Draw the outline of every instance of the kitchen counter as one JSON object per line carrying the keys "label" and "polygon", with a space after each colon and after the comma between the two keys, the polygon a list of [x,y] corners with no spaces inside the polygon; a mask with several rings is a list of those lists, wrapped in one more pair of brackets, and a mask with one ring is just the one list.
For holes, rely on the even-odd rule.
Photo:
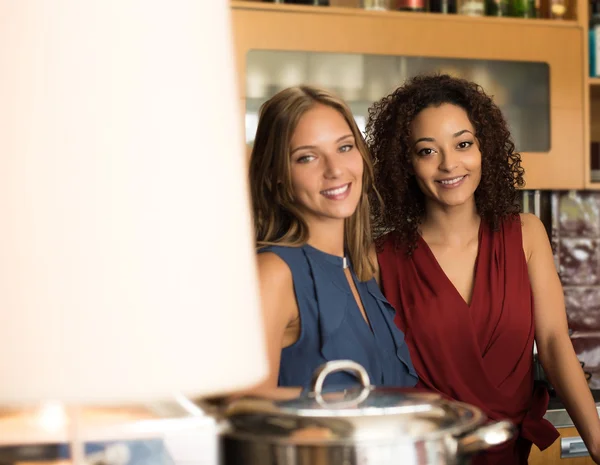
{"label": "kitchen counter", "polygon": [[[574,426],[572,421],[565,409],[561,401],[555,396],[551,396],[547,411],[544,418],[551,422],[556,428],[565,428]],[[600,390],[596,389],[592,389],[591,391],[595,401],[598,413],[600,416]]]}
{"label": "kitchen counter", "polygon": [[[548,410],[544,418],[551,422],[555,428],[565,428],[574,426],[573,422],[568,414],[564,408],[560,409]],[[596,402],[596,406],[599,416],[600,414],[600,402]]]}

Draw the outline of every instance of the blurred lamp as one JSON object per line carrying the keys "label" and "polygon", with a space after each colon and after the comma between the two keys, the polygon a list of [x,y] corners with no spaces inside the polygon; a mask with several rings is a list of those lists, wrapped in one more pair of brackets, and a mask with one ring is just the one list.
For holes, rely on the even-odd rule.
{"label": "blurred lamp", "polygon": [[[110,437],[108,406],[158,405],[164,401],[225,394],[260,382],[267,373],[256,281],[244,150],[233,54],[228,0],[53,0],[5,0],[0,3],[0,219],[0,409],[0,445],[55,442],[86,431],[88,422],[99,422]],[[61,405],[90,408],[61,423]],[[136,418],[136,410],[120,410],[122,425]],[[46,402],[33,421],[26,413]]]}

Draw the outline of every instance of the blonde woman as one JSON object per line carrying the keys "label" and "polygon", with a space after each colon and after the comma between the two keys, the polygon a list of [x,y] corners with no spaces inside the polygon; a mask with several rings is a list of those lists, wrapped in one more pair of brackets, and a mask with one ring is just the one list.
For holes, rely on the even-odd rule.
{"label": "blonde woman", "polygon": [[[306,86],[285,89],[263,104],[250,163],[250,180],[258,255],[259,275],[270,363],[270,376],[260,388],[289,387],[307,387],[315,369],[326,361],[348,359],[358,362],[368,371],[373,385],[394,386],[415,386],[417,379],[402,333],[394,324],[394,310],[381,293],[375,280],[373,258],[369,256],[371,233],[369,194],[373,187],[373,168],[365,142],[346,104],[326,91]],[[327,377],[328,387],[336,389],[349,387],[357,382],[352,374],[341,372]]]}

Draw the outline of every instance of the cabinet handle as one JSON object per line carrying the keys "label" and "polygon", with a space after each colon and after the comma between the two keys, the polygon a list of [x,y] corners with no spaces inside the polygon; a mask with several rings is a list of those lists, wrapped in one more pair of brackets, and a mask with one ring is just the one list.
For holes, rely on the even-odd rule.
{"label": "cabinet handle", "polygon": [[561,438],[561,458],[569,458],[582,457],[589,456],[589,453],[581,437],[569,437],[565,438]]}

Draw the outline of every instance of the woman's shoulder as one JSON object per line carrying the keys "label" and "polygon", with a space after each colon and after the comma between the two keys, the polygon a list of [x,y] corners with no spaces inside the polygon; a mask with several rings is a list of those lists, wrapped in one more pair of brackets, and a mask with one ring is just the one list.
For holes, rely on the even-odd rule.
{"label": "woman's shoulder", "polygon": [[530,231],[530,230],[539,228],[540,226],[543,228],[543,224],[537,216],[532,213],[519,213],[519,217],[524,234],[526,230]]}
{"label": "woman's shoulder", "polygon": [[401,242],[399,234],[395,231],[392,230],[380,235],[375,241],[374,245],[374,249],[377,254],[386,254],[395,253],[397,249],[401,247]]}
{"label": "woman's shoulder", "polygon": [[405,266],[411,259],[399,236],[394,230],[379,237],[371,249],[371,255],[377,266],[376,282],[381,285],[391,279],[395,280],[401,268]]}
{"label": "woman's shoulder", "polygon": [[380,266],[392,265],[392,264],[396,265],[400,263],[410,262],[412,259],[412,250],[398,232],[394,231],[390,231],[377,239],[375,243],[376,253]]}
{"label": "woman's shoulder", "polygon": [[518,245],[524,252],[527,263],[535,249],[541,245],[543,245],[549,241],[545,227],[541,220],[535,215],[531,213],[520,213],[504,218],[501,223],[500,231],[506,243]]}
{"label": "woman's shoulder", "polygon": [[259,250],[257,256],[257,263],[260,279],[265,280],[275,286],[287,285],[292,279],[292,271],[286,260],[283,259],[276,251],[270,250]]}
{"label": "woman's shoulder", "polygon": [[546,244],[549,240],[547,232],[545,227],[541,220],[536,215],[529,213],[521,213],[520,218],[523,247],[527,261],[528,261],[537,246]]}
{"label": "woman's shoulder", "polygon": [[[285,280],[282,284],[293,281],[295,285],[302,286],[310,281],[310,271],[303,245],[297,246],[275,245],[267,245],[257,249],[257,261],[261,278],[270,279],[281,279]],[[279,272],[286,277],[274,278]]]}
{"label": "woman's shoulder", "polygon": [[293,272],[297,269],[297,264],[303,248],[299,247],[272,245],[267,245],[257,248],[257,261],[259,272],[261,279],[265,279],[272,280],[281,284],[291,281]]}
{"label": "woman's shoulder", "polygon": [[536,225],[535,222],[542,224],[537,217],[530,213],[516,213],[500,218],[497,228],[491,228],[489,223],[486,223],[486,227],[491,231],[496,232],[500,230],[505,237],[508,235],[517,239],[523,238],[531,229],[535,229]]}
{"label": "woman's shoulder", "polygon": [[[288,267],[292,268],[295,262],[304,257],[303,246],[297,246],[275,245],[268,245],[260,246],[257,250],[257,259],[260,260],[277,262],[274,257],[278,257],[280,262],[284,262]],[[262,257],[268,257],[266,258],[260,258]]]}

